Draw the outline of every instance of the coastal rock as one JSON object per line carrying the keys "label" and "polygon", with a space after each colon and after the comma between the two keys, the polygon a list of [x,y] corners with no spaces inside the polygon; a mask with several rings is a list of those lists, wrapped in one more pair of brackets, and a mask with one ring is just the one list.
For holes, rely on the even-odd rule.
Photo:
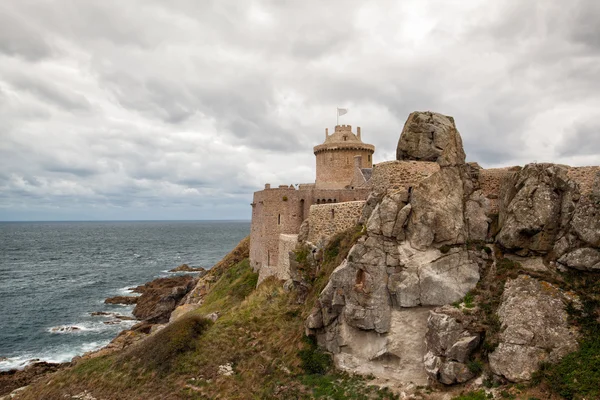
{"label": "coastal rock", "polygon": [[495,374],[500,375],[513,382],[518,382],[530,380],[533,373],[538,370],[540,362],[556,362],[569,353],[577,349],[577,332],[570,328],[567,320],[568,316],[565,310],[565,306],[568,302],[577,300],[574,296],[563,292],[550,283],[532,278],[527,275],[521,275],[517,278],[507,281],[502,298],[502,302],[497,312],[501,324],[500,344],[489,356],[490,367]]}
{"label": "coastal rock", "polygon": [[430,306],[437,306],[451,303],[461,299],[468,291],[473,289],[479,280],[479,264],[471,258],[468,250],[455,248],[446,254],[442,254],[438,249],[430,249],[422,251],[413,248],[405,242],[399,246],[399,263],[404,266],[399,272],[395,272],[390,275],[387,285],[393,304],[401,307]]}
{"label": "coastal rock", "polygon": [[423,250],[429,247],[434,243],[445,244],[460,244],[465,242],[467,237],[465,227],[463,201],[464,193],[461,172],[459,168],[445,168],[433,174],[419,183],[413,190],[410,202],[412,209],[407,224],[407,237],[413,248]]}
{"label": "coastal rock", "polygon": [[170,316],[169,322],[172,322],[180,318],[189,312],[196,310],[199,306],[200,305],[190,304],[182,304],[174,309]]}
{"label": "coastal rock", "polygon": [[461,137],[456,128],[454,118],[437,113],[431,112],[413,112],[409,116],[405,124],[397,146],[397,160],[406,160],[431,161],[438,162],[442,167],[449,166],[461,165],[465,163],[465,155]]}
{"label": "coastal rock", "polygon": [[374,375],[389,382],[404,384],[411,382],[416,385],[427,385],[427,375],[422,362],[425,349],[423,338],[425,334],[428,308],[417,307],[409,309],[395,310],[391,311],[389,332],[385,334],[355,328],[347,324],[342,317],[334,324],[333,332],[326,338],[333,340],[325,345],[335,350],[333,358],[336,367],[349,372],[364,375]]}
{"label": "coastal rock", "polygon": [[516,252],[521,255],[526,255],[532,252],[536,254],[544,254],[550,251],[554,245],[558,233],[567,223],[575,208],[573,197],[575,190],[575,184],[567,178],[567,167],[554,164],[529,164],[519,171],[505,188],[499,216],[500,230],[495,240],[503,247]]}
{"label": "coastal rock", "polygon": [[131,305],[136,304],[138,300],[138,297],[134,296],[117,296],[109,298],[108,298],[103,302],[106,304],[114,304]]}
{"label": "coastal rock", "polygon": [[469,319],[459,311],[446,306],[430,311],[427,323],[427,331],[425,339],[427,353],[424,358],[424,364],[429,377],[447,385],[465,382],[475,376],[467,367],[467,363],[471,354],[476,348],[480,341],[480,335],[469,331],[463,322]]}
{"label": "coastal rock", "polygon": [[164,323],[168,322],[171,313],[188,292],[192,290],[198,281],[191,276],[186,275],[176,277],[160,278],[147,283],[138,289],[143,293],[137,299],[137,303],[133,313],[136,318],[142,320],[147,320],[152,323]]}
{"label": "coastal rock", "polygon": [[562,256],[558,261],[560,263],[569,267],[580,270],[592,271],[596,271],[600,270],[600,252],[598,249],[588,248],[580,248],[573,251]]}
{"label": "coastal rock", "polygon": [[51,327],[50,332],[57,333],[66,333],[77,332],[82,330],[80,327],[76,326],[59,326],[55,327]]}
{"label": "coastal rock", "polygon": [[202,275],[206,273],[206,269],[201,267],[191,267],[186,264],[183,264],[179,266],[170,270],[169,272],[175,273],[176,272],[199,272],[201,276]]}
{"label": "coastal rock", "polygon": [[57,371],[71,364],[65,363],[61,364],[44,362],[35,362],[20,370],[0,371],[0,396],[8,394],[17,389],[31,384],[40,378],[46,375]]}

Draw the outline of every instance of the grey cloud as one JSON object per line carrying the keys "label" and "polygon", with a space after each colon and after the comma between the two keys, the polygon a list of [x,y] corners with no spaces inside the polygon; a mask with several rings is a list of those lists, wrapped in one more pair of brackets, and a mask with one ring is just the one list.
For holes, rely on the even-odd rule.
{"label": "grey cloud", "polygon": [[38,61],[50,57],[55,53],[55,49],[47,40],[42,30],[36,28],[36,26],[24,18],[8,9],[5,3],[0,9],[0,52],[9,56],[21,57],[30,61]]}
{"label": "grey cloud", "polygon": [[585,155],[597,155],[597,161],[600,162],[600,122],[594,120],[580,123],[573,127],[563,138],[558,150],[561,156],[570,156],[582,154]]}
{"label": "grey cloud", "polygon": [[2,6],[6,13],[0,13],[0,41],[0,171],[11,171],[0,175],[0,220],[10,213],[60,216],[97,214],[98,218],[120,218],[194,215],[202,217],[227,216],[248,218],[252,192],[269,181],[272,185],[309,182],[315,178],[312,146],[322,141],[324,127],[333,128],[335,106],[348,106],[351,112],[341,122],[362,126],[365,140],[377,145],[376,161],[391,159],[403,124],[411,110],[432,110],[455,116],[469,159],[488,166],[524,163],[537,159],[582,161],[582,156],[599,154],[596,138],[592,112],[600,107],[600,62],[596,38],[598,7],[593,0],[575,0],[567,12],[559,0],[535,1],[499,0],[492,9],[466,1],[450,5],[442,0],[368,3],[342,0],[293,2],[251,0],[246,2],[175,0],[169,3],[147,0],[88,2],[22,0]]}
{"label": "grey cloud", "polygon": [[74,92],[71,88],[67,87],[30,76],[14,76],[10,83],[18,90],[24,92],[28,92],[40,98],[44,101],[54,104],[68,111],[81,110],[88,110],[92,107],[84,95]]}

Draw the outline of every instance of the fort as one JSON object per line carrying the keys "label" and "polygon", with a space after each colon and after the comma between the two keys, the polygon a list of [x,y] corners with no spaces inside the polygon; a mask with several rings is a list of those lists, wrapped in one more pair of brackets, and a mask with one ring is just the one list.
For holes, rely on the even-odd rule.
{"label": "fort", "polygon": [[[293,250],[298,240],[298,236],[318,246],[322,245],[335,234],[355,225],[359,219],[369,193],[387,193],[400,190],[408,190],[440,170],[440,162],[409,159],[400,155],[398,160],[373,163],[374,146],[363,142],[360,127],[353,133],[351,125],[336,125],[332,134],[325,128],[325,141],[313,148],[316,162],[316,182],[291,185],[280,185],[276,188],[267,183],[263,190],[255,192],[253,198],[250,249],[250,262],[254,270],[260,274],[259,283],[267,277],[274,275],[280,279],[288,279],[287,273],[289,261],[288,253]],[[486,214],[490,217],[498,214],[502,182],[522,167],[514,167],[483,169],[475,161],[468,164],[471,177],[486,206]],[[599,167],[569,167],[568,177],[579,183],[583,194],[590,191]]]}

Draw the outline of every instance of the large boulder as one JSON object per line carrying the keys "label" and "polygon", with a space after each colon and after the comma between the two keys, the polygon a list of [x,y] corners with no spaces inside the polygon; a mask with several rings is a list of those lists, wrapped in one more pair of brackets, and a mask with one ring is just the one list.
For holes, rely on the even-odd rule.
{"label": "large boulder", "polygon": [[533,373],[537,371],[541,362],[556,362],[569,353],[577,350],[577,331],[568,324],[567,320],[568,316],[565,307],[568,302],[578,302],[573,295],[562,291],[550,283],[532,278],[527,275],[521,275],[517,278],[507,281],[502,298],[502,302],[497,311],[501,324],[500,344],[489,356],[490,367],[495,374],[500,375],[513,382],[518,382],[530,380]]}
{"label": "large boulder", "polygon": [[554,164],[528,164],[509,181],[508,185],[503,192],[503,199],[500,210],[499,219],[500,230],[495,240],[504,248],[518,253],[522,255],[548,253],[553,247],[559,233],[569,221],[569,217],[575,209],[576,187],[575,183],[569,180],[567,175],[568,167]]}
{"label": "large boulder", "polygon": [[430,311],[427,323],[427,332],[425,336],[426,349],[427,353],[424,357],[424,364],[429,377],[447,385],[465,382],[475,376],[470,370],[467,365],[470,355],[477,347],[480,341],[480,335],[469,331],[466,326],[467,316],[460,311],[450,306],[446,306]]}
{"label": "large boulder", "polygon": [[425,249],[434,244],[456,244],[465,243],[467,238],[464,217],[464,208],[463,199],[465,195],[463,187],[463,177],[459,168],[444,168],[422,181],[413,190],[410,202],[412,210],[407,223],[407,236],[412,246],[418,249]]}
{"label": "large boulder", "polygon": [[164,323],[168,322],[172,311],[176,308],[182,299],[195,287],[198,280],[191,276],[187,275],[167,278],[159,278],[140,286],[136,287],[134,291],[142,294],[137,299],[136,306],[133,311],[133,315],[138,319],[143,320],[147,320],[152,323]]}
{"label": "large boulder", "polygon": [[456,128],[454,118],[440,114],[427,111],[429,112],[414,112],[410,114],[405,124],[397,146],[397,160],[406,160],[431,161],[438,162],[442,167],[449,166],[461,165],[465,163],[465,155],[461,137]]}
{"label": "large boulder", "polygon": [[465,296],[468,291],[474,289],[480,277],[479,270],[479,265],[473,254],[467,250],[456,248],[445,254],[436,249],[430,249],[422,251],[413,248],[405,242],[399,246],[399,262],[403,267],[397,268],[390,274],[387,285],[393,304],[399,307],[434,306],[449,304],[459,300]]}

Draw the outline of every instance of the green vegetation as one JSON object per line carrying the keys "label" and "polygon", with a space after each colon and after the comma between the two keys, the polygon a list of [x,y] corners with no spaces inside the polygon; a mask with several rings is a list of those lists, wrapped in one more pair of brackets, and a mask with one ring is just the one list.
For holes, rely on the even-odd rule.
{"label": "green vegetation", "polygon": [[600,324],[598,313],[600,309],[600,282],[597,274],[578,271],[564,274],[565,282],[571,290],[576,291],[582,302],[582,307],[577,307],[572,304],[567,306],[567,311],[573,324],[579,327],[582,337],[579,350],[567,355],[558,363],[554,365],[548,364],[542,364],[539,371],[534,377],[534,383],[544,382],[548,384],[551,389],[566,399],[595,399],[600,398]]}
{"label": "green vegetation", "polygon": [[468,370],[469,369],[472,373],[476,374],[479,374],[483,369],[483,363],[479,360],[472,360],[467,363]]}
{"label": "green vegetation", "polygon": [[331,356],[318,348],[315,338],[311,337],[306,337],[304,341],[308,344],[307,348],[300,350],[298,354],[301,361],[301,368],[308,374],[325,374],[332,367]]}
{"label": "green vegetation", "polygon": [[482,390],[474,391],[465,393],[455,397],[451,400],[485,400],[492,399],[494,395],[488,394],[487,395],[483,389]]}
{"label": "green vegetation", "polygon": [[132,347],[119,357],[119,362],[124,363],[135,361],[146,369],[151,369],[161,373],[168,373],[173,367],[174,363],[178,361],[182,354],[195,350],[198,339],[214,322],[199,315],[192,315],[183,317],[164,328],[151,337]]}
{"label": "green vegetation", "polygon": [[[96,398],[124,400],[146,398],[191,399],[222,398],[233,399],[260,398],[285,399],[293,398],[304,399],[322,398],[333,399],[397,399],[389,390],[368,385],[365,379],[332,370],[330,356],[317,348],[314,340],[305,338],[303,323],[334,268],[346,257],[351,247],[364,233],[363,227],[356,227],[335,237],[319,257],[325,261],[311,265],[310,289],[306,303],[298,304],[298,292],[283,290],[281,283],[272,278],[265,280],[257,290],[256,285],[258,275],[252,271],[247,259],[218,271],[200,307],[146,339],[121,352],[80,361],[74,367],[62,371],[33,385],[32,389],[23,394],[23,399],[61,399],[87,391]],[[312,258],[308,250],[297,251],[297,262],[302,263]],[[202,316],[217,310],[220,316],[213,324]],[[220,372],[223,365],[230,365],[235,373],[229,377]]]}

